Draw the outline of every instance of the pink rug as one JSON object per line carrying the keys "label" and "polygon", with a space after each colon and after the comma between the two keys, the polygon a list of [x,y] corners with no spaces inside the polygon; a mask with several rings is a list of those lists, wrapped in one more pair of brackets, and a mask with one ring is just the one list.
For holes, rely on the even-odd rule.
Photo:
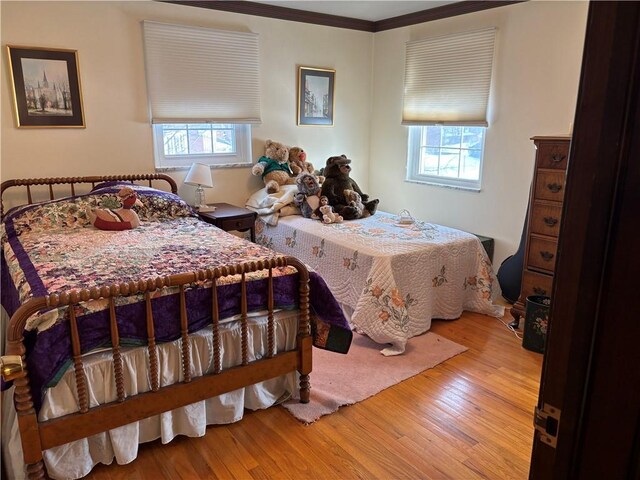
{"label": "pink rug", "polygon": [[391,386],[437,365],[454,356],[467,350],[467,348],[431,332],[409,339],[405,353],[401,355],[386,357],[380,353],[382,346],[372,341],[366,336],[355,334],[348,354],[344,355],[313,348],[313,370],[310,376],[311,382],[310,403],[301,405],[297,399],[289,400],[282,405],[297,419],[305,423],[311,423],[323,416],[337,411],[339,407],[356,403],[370,397]]}

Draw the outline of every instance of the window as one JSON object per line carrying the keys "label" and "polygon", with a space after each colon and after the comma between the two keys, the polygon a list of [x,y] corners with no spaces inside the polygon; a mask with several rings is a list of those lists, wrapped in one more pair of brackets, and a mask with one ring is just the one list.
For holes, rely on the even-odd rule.
{"label": "window", "polygon": [[479,190],[481,183],[485,133],[488,126],[487,115],[491,82],[496,28],[479,30],[407,42],[402,124],[409,126],[409,137],[407,163],[407,181],[427,183]]}
{"label": "window", "polygon": [[251,33],[220,30],[199,27],[143,21],[146,77],[150,116],[153,125],[154,147],[156,168],[188,167],[195,162],[219,167],[252,165],[251,142],[251,125],[260,123],[260,101],[258,35]]}
{"label": "window", "polygon": [[177,123],[175,124],[160,124],[154,125],[154,138],[156,166],[162,168],[188,167],[193,163],[203,163],[216,167],[248,166],[252,165],[251,143],[251,125],[196,123]]}
{"label": "window", "polygon": [[479,190],[482,171],[482,163],[485,133],[485,127],[436,126],[415,126],[409,127],[409,135],[407,180],[412,181]]}

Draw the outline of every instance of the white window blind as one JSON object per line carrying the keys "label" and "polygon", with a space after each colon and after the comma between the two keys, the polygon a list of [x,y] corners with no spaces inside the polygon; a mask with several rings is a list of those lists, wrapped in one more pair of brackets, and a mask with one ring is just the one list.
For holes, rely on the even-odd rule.
{"label": "white window blind", "polygon": [[258,34],[236,32],[144,21],[143,26],[147,85],[152,123],[234,123],[243,124],[260,123],[260,108]]}
{"label": "white window blind", "polygon": [[406,42],[405,83],[402,125],[427,125],[488,126],[487,117],[487,108],[490,90],[496,28],[481,30]]}

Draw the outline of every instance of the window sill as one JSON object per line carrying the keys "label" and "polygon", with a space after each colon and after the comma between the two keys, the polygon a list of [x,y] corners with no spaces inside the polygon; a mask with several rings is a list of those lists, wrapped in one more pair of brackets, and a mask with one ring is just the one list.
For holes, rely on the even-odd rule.
{"label": "window sill", "polygon": [[457,190],[461,190],[466,191],[479,193],[481,191],[481,187],[473,187],[457,185],[452,185],[440,183],[433,181],[427,181],[411,179],[405,179],[405,182],[438,187]]}
{"label": "window sill", "polygon": [[[179,166],[155,167],[155,172],[167,172],[184,171],[188,171],[191,165],[186,166]],[[208,165],[212,169],[239,168],[252,168],[253,164],[240,163],[242,164],[234,164],[212,165]]]}

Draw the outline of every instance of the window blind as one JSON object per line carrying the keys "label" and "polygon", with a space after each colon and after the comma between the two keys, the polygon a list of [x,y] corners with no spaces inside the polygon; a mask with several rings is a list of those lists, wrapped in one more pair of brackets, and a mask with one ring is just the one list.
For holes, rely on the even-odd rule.
{"label": "window blind", "polygon": [[234,123],[245,124],[261,122],[260,113],[258,38],[257,34],[160,23],[143,20],[145,63],[151,123]]}
{"label": "window blind", "polygon": [[481,30],[407,42],[406,47],[405,82],[402,125],[459,125],[488,126],[487,117],[487,108],[490,90],[496,28],[490,28]]}

